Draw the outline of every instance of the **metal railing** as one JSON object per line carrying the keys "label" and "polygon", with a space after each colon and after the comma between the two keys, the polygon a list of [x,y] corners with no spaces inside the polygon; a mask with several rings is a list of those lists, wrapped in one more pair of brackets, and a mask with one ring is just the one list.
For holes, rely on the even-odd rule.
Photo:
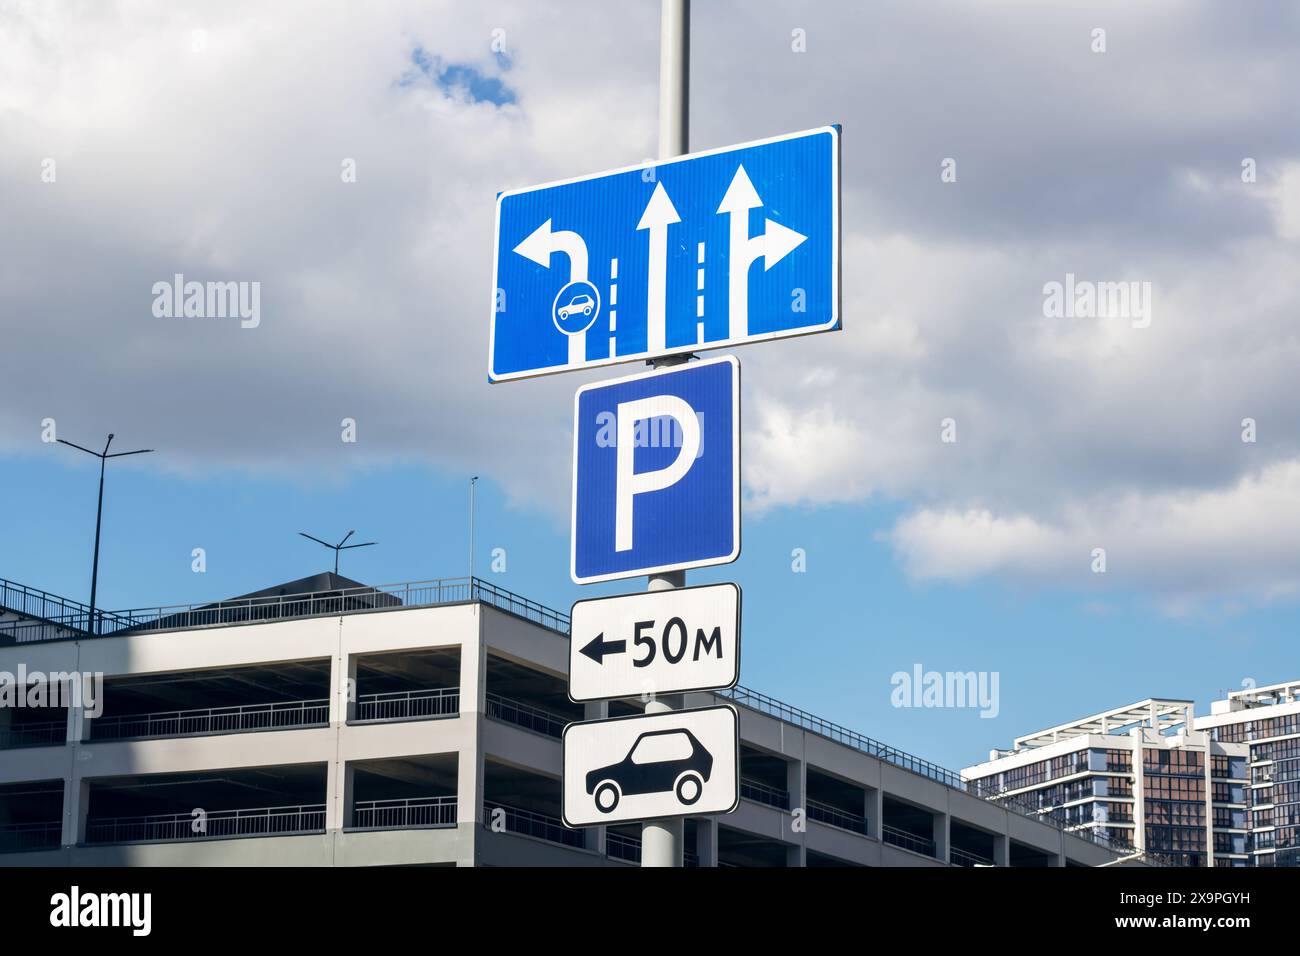
{"label": "metal railing", "polygon": [[103,740],[191,736],[323,726],[328,723],[329,705],[328,699],[244,705],[97,718],[90,722],[90,740]]}
{"label": "metal railing", "polygon": [[868,823],[865,816],[851,813],[830,805],[813,800],[805,800],[808,819],[864,835],[868,834]]}
{"label": "metal railing", "polygon": [[20,614],[47,619],[54,619],[69,613],[88,613],[89,607],[76,601],[5,579],[0,578],[0,606]]}
{"label": "metal railing", "polygon": [[35,643],[89,637],[88,633],[75,626],[47,621],[23,620],[0,622],[0,646],[18,644]]}
{"label": "metal railing", "polygon": [[557,818],[497,803],[485,802],[484,807],[484,828],[495,830],[495,821],[500,820],[507,832],[535,837],[547,841],[580,848],[585,845],[584,831],[568,828]]}
{"label": "metal railing", "polygon": [[611,858],[623,860],[640,864],[642,843],[640,839],[612,832],[606,832],[606,855]]}
{"label": "metal railing", "polygon": [[742,686],[738,686],[733,689],[714,692],[719,696],[783,720],[878,758],[958,789],[965,789],[965,784],[960,775],[938,765],[895,748],[766,695]]}
{"label": "metal railing", "polygon": [[457,823],[457,796],[451,796],[363,801],[355,802],[352,830],[367,830],[454,827]]}
{"label": "metal railing", "polygon": [[354,722],[386,722],[456,716],[459,712],[459,688],[435,688],[407,691],[359,695],[356,702]]}
{"label": "metal railing", "polygon": [[789,809],[789,796],[788,791],[774,787],[768,785],[750,778],[741,777],[739,783],[740,797],[781,809]]}
{"label": "metal railing", "polygon": [[89,619],[89,605],[5,579],[0,579],[0,607],[25,616],[56,622],[62,621],[73,627],[83,627]]}
{"label": "metal railing", "polygon": [[954,847],[949,847],[949,854],[950,864],[957,867],[994,866],[994,861],[989,858]]}
{"label": "metal railing", "polygon": [[556,610],[506,590],[497,587],[481,579],[473,578],[473,599],[531,621],[567,637],[570,629],[570,619],[568,613]]}
{"label": "metal railing", "polygon": [[927,778],[965,792],[1084,839],[1117,853],[1130,853],[1126,848],[1113,844],[1109,838],[1090,829],[1074,830],[1052,812],[1040,810],[1034,802],[1023,795],[1001,793],[982,788],[953,771],[878,741],[766,695],[742,686],[732,689],[713,692],[718,696],[793,724]]}
{"label": "metal railing", "polygon": [[923,854],[930,857],[935,857],[936,845],[934,840],[892,827],[883,824],[882,829],[882,842]]}
{"label": "metal railing", "polygon": [[107,818],[87,821],[86,843],[108,843],[175,842],[254,836],[293,835],[323,833],[325,829],[325,805],[309,805],[210,811],[202,818],[189,813]]}
{"label": "metal railing", "polygon": [[68,729],[67,719],[56,722],[26,723],[13,724],[0,729],[0,749],[13,749],[66,744]]}
{"label": "metal railing", "polygon": [[564,728],[573,719],[494,694],[488,693],[485,697],[485,716],[522,727],[557,739],[562,737]]}
{"label": "metal railing", "polygon": [[60,821],[43,821],[45,822],[0,825],[0,853],[35,851],[57,848],[60,844],[62,835],[62,825]]}
{"label": "metal railing", "polygon": [[170,630],[390,609],[434,606],[479,601],[566,635],[570,624],[567,615],[477,578],[463,577],[384,585],[354,587],[287,595],[270,595],[204,604],[188,604],[113,611],[117,624],[111,633],[129,633],[150,630]]}
{"label": "metal railing", "polygon": [[[607,831],[606,836],[606,856],[617,859],[638,864],[641,862],[642,842],[640,838]],[[683,867],[700,867],[699,854],[685,849],[683,855]]]}

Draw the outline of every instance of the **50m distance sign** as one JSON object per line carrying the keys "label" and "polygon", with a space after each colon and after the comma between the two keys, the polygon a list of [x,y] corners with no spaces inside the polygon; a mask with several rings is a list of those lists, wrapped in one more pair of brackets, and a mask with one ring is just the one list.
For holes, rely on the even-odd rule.
{"label": "50m distance sign", "polygon": [[736,584],[726,583],[579,601],[571,609],[569,697],[576,702],[683,693],[734,687],[739,677],[741,590]]}

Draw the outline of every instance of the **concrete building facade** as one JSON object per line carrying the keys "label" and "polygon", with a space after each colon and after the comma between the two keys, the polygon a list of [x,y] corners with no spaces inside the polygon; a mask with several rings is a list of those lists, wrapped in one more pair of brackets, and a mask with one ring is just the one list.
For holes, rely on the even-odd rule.
{"label": "concrete building facade", "polygon": [[[102,712],[89,719],[81,707],[0,709],[0,865],[533,865],[628,866],[639,862],[639,825],[567,829],[560,820],[561,731],[572,720],[641,711],[638,700],[578,706],[567,698],[568,616],[472,578],[372,588],[329,574],[211,605],[114,612],[92,637],[71,601],[65,616],[49,603],[41,615],[14,611],[0,629],[0,671],[17,691],[29,691],[38,674],[67,682],[72,674],[102,675]],[[702,866],[781,866],[1106,865],[1127,860],[1096,833],[1078,833],[1011,800],[999,803],[974,795],[958,775],[746,688],[687,696],[687,707],[729,702],[740,713],[742,802],[734,814],[686,820],[686,864]]]}

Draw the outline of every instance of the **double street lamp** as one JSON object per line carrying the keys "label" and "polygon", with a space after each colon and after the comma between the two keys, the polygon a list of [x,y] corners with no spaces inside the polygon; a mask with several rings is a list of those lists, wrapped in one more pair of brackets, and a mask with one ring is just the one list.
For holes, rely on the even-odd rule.
{"label": "double street lamp", "polygon": [[103,508],[105,467],[107,459],[154,452],[153,448],[109,454],[109,448],[115,436],[111,432],[101,453],[62,439],[57,439],[58,442],[85,452],[100,459],[101,464],[100,473],[92,575],[88,629],[92,635],[98,632],[96,617],[97,580]]}

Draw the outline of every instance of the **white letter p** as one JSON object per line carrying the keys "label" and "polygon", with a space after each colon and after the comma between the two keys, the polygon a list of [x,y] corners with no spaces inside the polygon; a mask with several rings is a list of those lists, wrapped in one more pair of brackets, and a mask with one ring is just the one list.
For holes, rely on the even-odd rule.
{"label": "white letter p", "polygon": [[[636,495],[662,490],[675,484],[690,470],[700,448],[701,436],[700,424],[692,407],[680,397],[669,395],[661,395],[619,404],[617,410],[615,550],[620,552],[631,550],[633,546],[633,506]],[[681,432],[681,444],[672,463],[663,469],[634,473],[635,431],[637,422],[660,417],[669,417],[675,420]]]}

